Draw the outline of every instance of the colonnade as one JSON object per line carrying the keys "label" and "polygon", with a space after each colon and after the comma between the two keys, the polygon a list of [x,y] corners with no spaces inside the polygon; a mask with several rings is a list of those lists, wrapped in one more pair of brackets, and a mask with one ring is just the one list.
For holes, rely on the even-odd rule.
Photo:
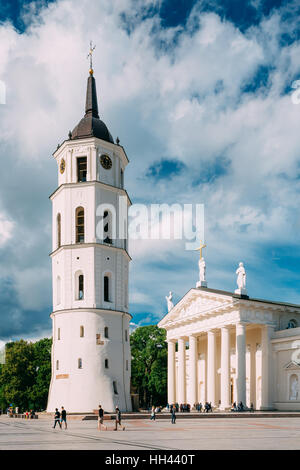
{"label": "colonnade", "polygon": [[[221,350],[220,391],[220,409],[228,409],[231,405],[231,385],[230,362],[230,334],[233,328],[235,329],[236,379],[236,402],[246,404],[246,323],[239,323],[232,325],[222,326],[218,329],[214,328],[204,333],[207,337],[206,366],[206,401],[211,402],[213,406],[218,406],[216,394],[216,353],[216,337],[220,333],[221,341]],[[177,339],[168,340],[168,403],[187,403],[187,394],[191,405],[199,401],[198,392],[198,360],[199,356],[197,336],[201,333],[203,338],[203,331],[186,336],[181,336]],[[268,409],[271,404],[271,383],[272,379],[271,368],[271,344],[270,339],[274,327],[267,325],[261,325],[261,339],[262,361],[261,365],[262,375],[261,409]],[[177,378],[178,382],[176,385],[176,341],[178,345],[178,369]],[[189,341],[189,362],[186,361],[186,345]],[[187,371],[189,376],[188,391],[186,382]]]}

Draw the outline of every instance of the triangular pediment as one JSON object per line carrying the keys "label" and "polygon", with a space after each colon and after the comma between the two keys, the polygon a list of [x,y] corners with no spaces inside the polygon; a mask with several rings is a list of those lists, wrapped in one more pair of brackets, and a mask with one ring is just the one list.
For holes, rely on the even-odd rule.
{"label": "triangular pediment", "polygon": [[159,323],[159,326],[162,327],[170,322],[179,321],[195,317],[196,316],[207,316],[213,314],[220,309],[232,305],[232,297],[227,295],[220,294],[195,288],[189,291],[172,309]]}
{"label": "triangular pediment", "polygon": [[284,368],[285,369],[290,369],[288,370],[295,369],[300,370],[300,364],[294,361],[291,361],[285,365]]}

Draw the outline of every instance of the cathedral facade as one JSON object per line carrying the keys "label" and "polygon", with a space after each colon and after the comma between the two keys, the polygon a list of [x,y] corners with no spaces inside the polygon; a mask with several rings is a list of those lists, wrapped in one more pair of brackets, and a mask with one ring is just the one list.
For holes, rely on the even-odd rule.
{"label": "cathedral facade", "polygon": [[87,83],[85,115],[63,143],[53,154],[58,170],[58,188],[50,197],[52,204],[53,245],[52,252],[53,310],[51,315],[53,328],[52,373],[47,410],[51,412],[63,405],[69,412],[93,412],[101,404],[104,410],[112,412],[117,405],[121,410],[131,411],[130,389],[131,359],[129,337],[128,288],[128,271],[130,258],[127,249],[127,213],[130,200],[124,188],[124,175],[128,159],[122,146],[115,142],[105,124],[99,117],[95,79],[91,68]]}
{"label": "cathedral facade", "polygon": [[202,287],[200,282],[199,287],[193,288],[177,303],[159,323],[159,327],[166,329],[168,346],[168,403],[188,404],[211,402],[212,406],[227,411],[236,402],[258,410],[300,410],[300,306],[290,304],[251,298],[240,293],[233,293]]}

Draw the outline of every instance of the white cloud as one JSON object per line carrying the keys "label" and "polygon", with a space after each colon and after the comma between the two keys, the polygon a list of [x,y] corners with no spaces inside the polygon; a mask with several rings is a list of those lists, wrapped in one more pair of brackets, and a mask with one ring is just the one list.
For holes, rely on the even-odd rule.
{"label": "white cloud", "polygon": [[[9,173],[14,175],[13,184],[2,174],[0,204],[5,214],[0,232],[11,256],[0,267],[11,275],[24,308],[48,308],[50,296],[50,265],[46,259],[50,246],[50,205],[46,199],[56,185],[56,166],[50,155],[83,115],[88,64],[86,58],[91,32],[96,46],[94,66],[98,92],[100,115],[116,138],[118,134],[131,160],[125,182],[132,200],[160,203],[204,203],[206,216],[207,268],[210,287],[235,288],[235,264],[242,259],[255,270],[273,272],[272,265],[265,266],[261,253],[265,247],[279,244],[293,245],[298,244],[300,191],[299,184],[299,109],[283,91],[296,79],[300,64],[300,46],[296,43],[282,48],[278,41],[279,33],[289,27],[276,12],[244,33],[214,13],[201,13],[195,8],[176,45],[173,38],[182,28],[161,29],[157,16],[140,23],[138,9],[144,3],[125,0],[91,2],[87,0],[62,0],[41,11],[39,18],[34,11],[27,11],[28,30],[23,35],[17,34],[9,24],[0,25],[0,79],[7,83],[7,105],[0,109],[2,155]],[[130,250],[133,259],[131,273],[132,302],[151,302],[152,315],[160,315],[165,308],[164,295],[172,288],[178,298],[195,283],[198,274],[196,255],[185,251],[182,241],[131,241]],[[180,159],[186,166],[181,174],[157,181],[145,176],[147,169],[162,158]],[[259,67],[273,65],[267,88],[255,93],[242,93],[246,84],[252,83]],[[130,36],[123,27],[120,15],[124,11],[134,27]],[[266,290],[270,297],[278,294],[271,274]],[[261,281],[252,279],[253,294],[261,292]],[[166,50],[155,48],[161,38],[169,45]],[[289,290],[292,300],[300,299],[299,293]],[[218,168],[219,157],[223,158],[223,168]],[[199,30],[194,30],[195,20],[199,25]]]}

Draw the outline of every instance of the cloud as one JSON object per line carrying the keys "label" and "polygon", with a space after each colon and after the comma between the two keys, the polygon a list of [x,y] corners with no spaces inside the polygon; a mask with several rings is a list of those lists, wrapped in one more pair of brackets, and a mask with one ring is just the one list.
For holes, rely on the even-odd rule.
{"label": "cloud", "polygon": [[[91,2],[86,0],[61,0],[42,9],[26,9],[26,30],[21,35],[7,22],[0,25],[0,77],[7,85],[7,104],[0,106],[0,138],[2,170],[0,176],[0,268],[10,293],[9,299],[4,290],[0,290],[0,338],[49,330],[51,305],[51,267],[47,256],[51,249],[51,205],[47,197],[57,186],[57,169],[51,154],[83,115],[88,64],[86,58],[91,31],[96,47],[94,62],[100,113],[114,137],[119,136],[130,159],[124,182],[134,203],[204,203],[207,274],[210,287],[233,290],[235,286],[235,269],[239,261],[245,261],[250,295],[300,302],[300,294],[296,288],[298,268],[287,255],[280,255],[280,264],[275,259],[285,245],[299,258],[299,143],[299,107],[291,102],[291,83],[300,77],[300,47],[295,38],[283,39],[297,25],[290,6],[275,9],[246,28],[238,28],[236,22],[222,18],[218,4],[206,12],[196,2],[184,25],[163,26],[159,16],[160,2],[124,0]],[[184,240],[132,240],[129,247],[132,256],[130,285],[134,323],[158,320],[166,311],[165,295],[172,289],[177,300],[196,282],[198,276],[197,255],[185,250]],[[252,2],[258,12],[260,2]],[[271,249],[276,255],[268,256]]]}

